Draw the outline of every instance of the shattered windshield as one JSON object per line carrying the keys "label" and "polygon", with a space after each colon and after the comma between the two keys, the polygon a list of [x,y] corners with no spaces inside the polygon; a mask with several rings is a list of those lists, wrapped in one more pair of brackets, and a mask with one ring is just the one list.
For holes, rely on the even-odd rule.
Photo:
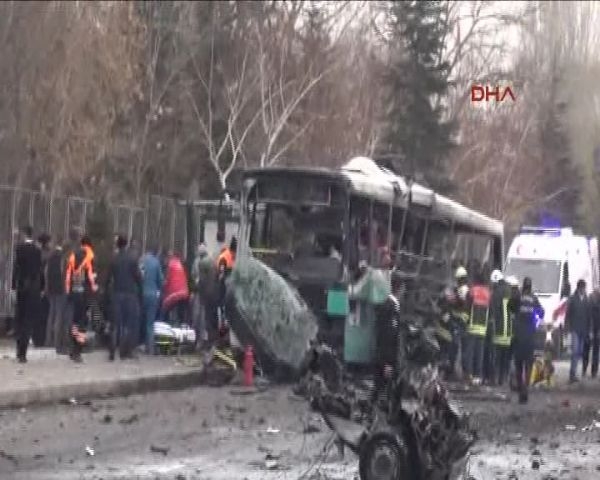
{"label": "shattered windshield", "polygon": [[279,271],[292,271],[296,275],[303,278],[310,277],[337,278],[342,267],[344,210],[340,191],[328,185],[319,185],[309,180],[297,180],[291,183],[289,179],[278,179],[270,183],[257,183],[257,188],[250,195],[247,214],[250,226],[250,248],[265,261]]}
{"label": "shattered windshield", "polygon": [[291,206],[285,205],[268,204],[256,207],[263,211],[256,213],[252,226],[251,249],[267,249],[279,254],[287,254],[293,258],[310,257],[340,257],[342,249],[342,218],[339,212],[327,207]]}

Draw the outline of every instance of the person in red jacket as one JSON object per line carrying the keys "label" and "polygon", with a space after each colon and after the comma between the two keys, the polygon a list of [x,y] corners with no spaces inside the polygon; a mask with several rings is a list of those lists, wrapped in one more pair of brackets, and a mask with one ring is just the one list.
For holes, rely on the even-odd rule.
{"label": "person in red jacket", "polygon": [[163,319],[168,322],[170,314],[175,309],[177,316],[177,321],[180,326],[185,320],[186,312],[190,295],[187,276],[179,255],[171,253],[168,260],[167,267],[166,278],[163,289],[162,310]]}

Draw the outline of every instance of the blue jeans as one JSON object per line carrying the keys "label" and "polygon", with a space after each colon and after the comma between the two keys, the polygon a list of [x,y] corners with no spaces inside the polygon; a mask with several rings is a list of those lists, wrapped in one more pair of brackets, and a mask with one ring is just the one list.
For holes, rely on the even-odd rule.
{"label": "blue jeans", "polygon": [[155,293],[144,293],[143,302],[145,321],[145,332],[146,336],[145,340],[147,353],[152,354],[154,351],[154,323],[157,317],[160,301],[158,295]]}
{"label": "blue jeans", "polygon": [[485,341],[485,337],[467,333],[464,338],[463,343],[464,350],[463,353],[463,370],[464,374],[473,376],[474,377],[482,378],[483,370],[484,349]]}
{"label": "blue jeans", "polygon": [[576,376],[576,372],[579,359],[582,358],[585,338],[584,336],[580,334],[575,332],[571,332],[571,357],[570,374],[570,378],[574,378]]}
{"label": "blue jeans", "polygon": [[139,332],[139,305],[138,298],[135,294],[119,293],[115,293],[113,297],[114,320],[115,324],[113,330],[113,348],[118,344],[121,358],[130,356],[137,343]]}

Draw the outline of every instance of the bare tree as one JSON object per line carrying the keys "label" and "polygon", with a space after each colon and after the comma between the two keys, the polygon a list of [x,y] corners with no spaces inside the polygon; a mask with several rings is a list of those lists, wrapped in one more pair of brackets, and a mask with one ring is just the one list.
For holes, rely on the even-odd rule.
{"label": "bare tree", "polygon": [[[279,46],[279,61],[269,62],[269,55],[266,50],[262,32],[257,27],[256,34],[258,42],[260,85],[260,112],[262,132],[264,136],[264,146],[260,155],[260,167],[270,166],[278,162],[288,150],[306,131],[312,122],[311,118],[306,118],[292,129],[290,123],[290,119],[302,102],[328,72],[324,71],[315,71],[310,67],[306,73],[295,78],[287,79],[290,75],[286,68],[289,63],[283,57],[289,49]],[[289,134],[289,139],[283,142],[280,141],[286,130],[292,130]]]}
{"label": "bare tree", "polygon": [[[261,112],[260,108],[251,113],[249,121],[244,115],[257,92],[259,78],[250,66],[250,46],[246,45],[243,54],[233,62],[233,68],[229,69],[222,56],[217,56],[215,51],[216,29],[216,12],[210,30],[210,50],[207,73],[203,71],[198,59],[193,53],[190,57],[194,76],[193,81],[188,83],[186,93],[197,124],[197,130],[207,153],[208,159],[216,174],[220,185],[223,190],[227,187],[227,179],[237,164],[245,141],[252,128],[259,119]],[[202,92],[199,96],[195,91],[199,85]],[[219,131],[218,126],[222,126],[224,131]]]}

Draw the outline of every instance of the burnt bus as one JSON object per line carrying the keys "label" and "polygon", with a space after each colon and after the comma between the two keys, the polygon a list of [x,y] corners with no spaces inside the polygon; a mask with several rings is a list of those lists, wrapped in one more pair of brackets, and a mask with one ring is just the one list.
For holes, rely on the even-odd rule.
{"label": "burnt bus", "polygon": [[474,259],[493,268],[501,268],[503,251],[503,225],[417,184],[409,184],[402,178],[379,166],[370,158],[356,157],[339,170],[300,168],[272,168],[245,170],[242,180],[238,257],[251,254],[269,266],[296,288],[319,320],[319,337],[342,353],[346,363],[370,364],[374,353],[374,321],[373,312],[348,298],[348,285],[356,281],[361,263],[389,272],[393,265],[419,270],[423,258],[434,259],[438,269],[435,276],[450,281],[453,264]]}

